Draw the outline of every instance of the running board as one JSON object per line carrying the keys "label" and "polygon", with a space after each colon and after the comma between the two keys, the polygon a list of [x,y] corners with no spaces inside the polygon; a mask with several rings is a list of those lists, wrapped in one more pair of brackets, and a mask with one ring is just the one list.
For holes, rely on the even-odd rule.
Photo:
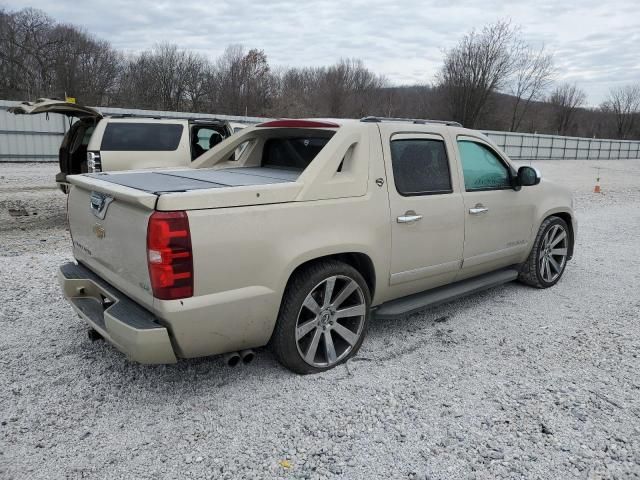
{"label": "running board", "polygon": [[373,314],[376,318],[387,319],[403,316],[428,307],[432,307],[478,292],[513,281],[518,277],[518,271],[512,267],[508,269],[500,270],[461,281],[448,285],[404,297],[384,303],[374,310]]}

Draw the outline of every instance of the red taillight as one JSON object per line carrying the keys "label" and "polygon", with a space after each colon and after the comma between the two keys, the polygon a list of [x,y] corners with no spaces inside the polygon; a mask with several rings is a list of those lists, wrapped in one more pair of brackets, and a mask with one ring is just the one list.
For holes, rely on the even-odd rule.
{"label": "red taillight", "polygon": [[147,259],[152,289],[154,297],[165,300],[171,300],[190,297],[193,295],[193,268],[191,238],[187,214],[181,210],[174,212],[154,212],[149,219],[147,234]]}

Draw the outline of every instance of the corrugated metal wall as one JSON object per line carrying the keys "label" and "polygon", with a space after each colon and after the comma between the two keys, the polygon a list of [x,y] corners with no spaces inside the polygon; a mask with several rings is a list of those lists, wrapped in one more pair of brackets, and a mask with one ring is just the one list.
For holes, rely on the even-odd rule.
{"label": "corrugated metal wall", "polygon": [[[511,157],[515,160],[546,159],[601,159],[640,159],[640,141],[628,141],[527,134],[492,131],[484,131],[487,135]],[[69,126],[69,120],[61,115],[51,114],[48,118],[44,115],[16,115],[8,113],[7,109],[19,103],[14,101],[0,101],[0,162],[10,162],[57,161],[57,154],[60,143]],[[232,121],[257,123],[266,119],[255,117],[245,117],[209,114],[195,114],[187,112],[174,112],[98,107],[103,114],[129,114],[159,117],[170,117],[174,116],[207,118],[215,117]]]}
{"label": "corrugated metal wall", "polygon": [[23,162],[40,161],[58,161],[58,149],[65,133],[68,128],[68,119],[61,115],[50,115],[48,119],[43,115],[36,115],[30,116],[9,114],[7,109],[19,102],[0,101],[0,161],[19,161]]}
{"label": "corrugated metal wall", "polygon": [[583,159],[587,160],[626,159],[640,159],[640,141],[631,141],[570,137],[491,131],[484,132],[495,143],[502,148],[510,158],[521,160],[538,159]]}

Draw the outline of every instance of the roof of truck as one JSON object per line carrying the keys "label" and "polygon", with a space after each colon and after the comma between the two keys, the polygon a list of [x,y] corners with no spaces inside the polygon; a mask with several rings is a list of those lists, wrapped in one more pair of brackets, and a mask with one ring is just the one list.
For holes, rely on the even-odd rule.
{"label": "roof of truck", "polygon": [[457,122],[448,120],[436,120],[424,119],[384,117],[368,116],[360,119],[328,118],[314,118],[292,119],[287,118],[270,120],[257,125],[261,127],[286,128],[336,128],[343,125],[359,123],[386,123],[390,122],[397,123],[403,123],[417,125],[438,125],[463,128],[461,124]]}

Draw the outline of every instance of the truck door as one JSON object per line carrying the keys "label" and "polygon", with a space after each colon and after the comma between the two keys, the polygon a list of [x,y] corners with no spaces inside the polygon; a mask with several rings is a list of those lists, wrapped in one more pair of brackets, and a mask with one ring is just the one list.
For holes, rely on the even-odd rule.
{"label": "truck door", "polygon": [[464,183],[465,235],[463,269],[460,278],[471,276],[517,263],[529,248],[528,242],[533,228],[534,206],[529,196],[512,188],[512,178],[515,173],[506,160],[489,144],[482,139],[468,136],[457,136],[457,144]]}
{"label": "truck door", "polygon": [[[426,131],[417,133],[409,131],[403,132],[397,130],[397,126],[380,124],[387,177],[391,216],[392,248],[390,270],[390,284],[400,294],[408,294],[447,283],[453,280],[460,268],[462,257],[464,233],[464,221],[463,202],[458,183],[458,171],[451,162],[452,157],[443,136]],[[422,130],[428,127],[417,126],[415,130]]]}

